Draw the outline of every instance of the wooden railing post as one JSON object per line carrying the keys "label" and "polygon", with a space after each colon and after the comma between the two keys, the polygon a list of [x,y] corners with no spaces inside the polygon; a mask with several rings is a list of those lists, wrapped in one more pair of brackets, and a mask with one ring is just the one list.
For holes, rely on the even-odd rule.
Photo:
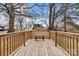
{"label": "wooden railing post", "polygon": [[26,42],[25,38],[26,40],[25,36],[25,32],[23,34],[24,38],[23,39],[24,43],[23,43],[25,47],[25,40]]}
{"label": "wooden railing post", "polygon": [[57,32],[55,32],[55,45],[57,48]]}

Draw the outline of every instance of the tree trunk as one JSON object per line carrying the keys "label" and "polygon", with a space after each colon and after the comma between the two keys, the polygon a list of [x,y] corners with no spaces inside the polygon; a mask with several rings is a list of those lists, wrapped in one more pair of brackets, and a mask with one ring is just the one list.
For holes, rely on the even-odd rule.
{"label": "tree trunk", "polygon": [[53,2],[53,10],[52,21],[52,30],[54,30],[54,26],[55,16],[55,4]]}
{"label": "tree trunk", "polygon": [[52,23],[51,19],[52,15],[52,8],[53,4],[51,2],[49,5],[49,30],[52,30],[52,25],[51,27]]}
{"label": "tree trunk", "polygon": [[66,32],[67,31],[66,28],[66,4],[64,4],[64,10],[65,8],[64,15],[64,31]]}
{"label": "tree trunk", "polygon": [[9,12],[8,10],[9,18],[9,27],[8,32],[14,32],[15,31],[14,26],[14,16],[15,18],[14,12],[14,8],[12,4],[13,3],[10,3]]}
{"label": "tree trunk", "polygon": [[22,23],[20,23],[20,28],[22,32]]}

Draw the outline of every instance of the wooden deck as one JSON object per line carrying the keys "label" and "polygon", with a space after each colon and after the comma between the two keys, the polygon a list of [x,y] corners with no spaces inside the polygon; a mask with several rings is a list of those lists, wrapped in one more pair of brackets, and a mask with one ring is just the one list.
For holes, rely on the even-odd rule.
{"label": "wooden deck", "polygon": [[21,48],[22,49],[17,50],[19,51],[17,52],[12,56],[67,56],[57,47],[55,47],[53,40],[45,39],[45,41],[43,41],[40,39],[37,41],[33,40],[35,39],[31,39],[26,42],[26,46]]}

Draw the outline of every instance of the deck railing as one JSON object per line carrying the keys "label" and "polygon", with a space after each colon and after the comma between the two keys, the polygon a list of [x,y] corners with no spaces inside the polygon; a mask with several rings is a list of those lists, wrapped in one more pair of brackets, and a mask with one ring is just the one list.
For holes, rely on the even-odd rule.
{"label": "deck railing", "polygon": [[[68,54],[70,55],[77,56],[79,55],[79,34],[75,33],[66,32],[54,31],[48,31],[46,32],[45,30],[44,32],[40,32],[41,33],[45,34],[46,37],[45,40],[48,36],[49,39],[50,36],[51,40],[52,38],[54,42],[55,40],[55,46],[58,47],[59,47]],[[7,56],[11,54],[17,49],[22,46],[25,46],[26,41],[29,39],[31,39],[34,34],[39,32],[39,31],[38,32],[28,31],[20,31],[22,32],[8,33],[0,35],[0,56]]]}
{"label": "deck railing", "polygon": [[22,32],[18,32],[12,33],[8,33],[0,35],[0,56],[7,56],[14,52],[15,50],[21,46],[25,46],[25,43],[28,38],[29,40],[29,35],[30,35],[28,30],[28,32],[24,31]]}
{"label": "deck railing", "polygon": [[55,41],[55,46],[58,47],[58,46],[62,48],[63,50],[64,51],[68,54],[72,56],[78,56],[79,54],[79,34],[77,33],[64,32],[56,31],[52,31],[53,35],[54,35],[53,38]]}
{"label": "deck railing", "polygon": [[35,36],[33,35],[37,33],[41,33],[45,34],[45,38],[49,38],[49,32],[45,30],[46,31],[39,31],[41,32],[37,31],[23,31],[10,33],[1,34],[0,37],[0,56],[6,56],[10,55],[20,47],[23,46],[25,46],[26,41],[29,39],[35,39],[31,36]]}

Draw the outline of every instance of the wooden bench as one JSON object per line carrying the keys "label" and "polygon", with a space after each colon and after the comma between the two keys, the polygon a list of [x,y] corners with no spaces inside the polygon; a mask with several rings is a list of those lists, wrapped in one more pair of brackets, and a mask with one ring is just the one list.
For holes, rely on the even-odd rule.
{"label": "wooden bench", "polygon": [[36,42],[38,38],[41,37],[44,42],[44,34],[35,34],[35,40]]}

